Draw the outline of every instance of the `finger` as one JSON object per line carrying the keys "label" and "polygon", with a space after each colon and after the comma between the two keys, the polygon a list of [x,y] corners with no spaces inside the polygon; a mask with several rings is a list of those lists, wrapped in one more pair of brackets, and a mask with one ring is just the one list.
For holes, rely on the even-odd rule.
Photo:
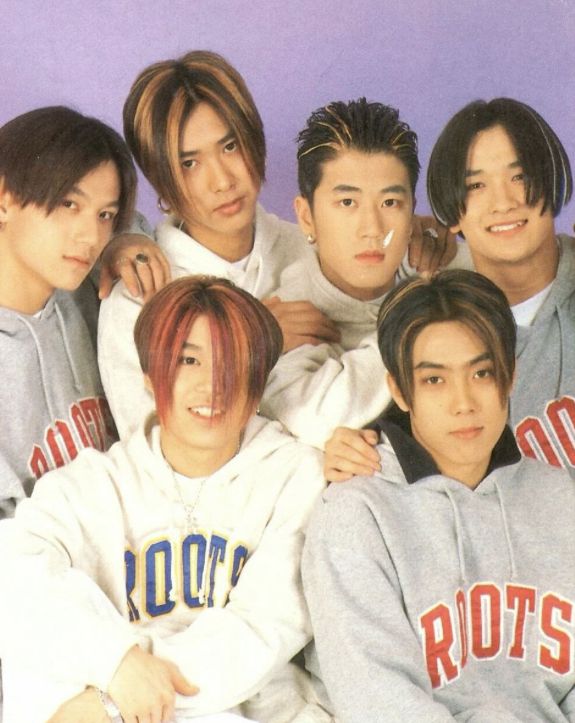
{"label": "finger", "polygon": [[184,677],[180,670],[176,667],[172,675],[172,683],[176,692],[185,695],[190,696],[195,695],[199,692],[199,688]]}
{"label": "finger", "polygon": [[112,275],[108,266],[102,266],[100,273],[99,286],[99,290],[98,295],[100,300],[107,298],[111,292],[113,285],[113,279]]}
{"label": "finger", "polygon": [[154,276],[149,263],[143,263],[135,261],[134,265],[135,273],[137,276],[140,294],[147,301],[155,292]]}
{"label": "finger", "polygon": [[175,716],[175,702],[164,705],[162,713],[162,723],[172,723]]}
{"label": "finger", "polygon": [[128,263],[123,262],[116,265],[118,272],[128,291],[132,296],[137,297],[141,296],[141,291],[138,276],[131,262],[128,259]]}
{"label": "finger", "polygon": [[324,476],[327,482],[331,482],[335,483],[348,481],[352,478],[352,474],[333,469],[324,468]]}
{"label": "finger", "polygon": [[423,229],[420,218],[418,216],[414,216],[413,220],[411,237],[408,246],[408,262],[411,267],[417,270],[419,269],[421,262],[421,258],[423,239]]}

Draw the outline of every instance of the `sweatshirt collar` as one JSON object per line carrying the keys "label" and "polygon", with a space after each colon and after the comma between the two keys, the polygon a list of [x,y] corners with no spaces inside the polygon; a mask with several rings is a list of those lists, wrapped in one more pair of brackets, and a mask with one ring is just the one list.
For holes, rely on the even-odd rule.
{"label": "sweatshirt collar", "polygon": [[[442,474],[432,457],[412,436],[409,414],[401,411],[396,405],[392,405],[372,426],[377,432],[385,434],[394,450],[407,482],[412,484],[426,477]],[[513,433],[510,428],[506,425],[493,450],[485,478],[498,468],[517,463],[521,458]]]}

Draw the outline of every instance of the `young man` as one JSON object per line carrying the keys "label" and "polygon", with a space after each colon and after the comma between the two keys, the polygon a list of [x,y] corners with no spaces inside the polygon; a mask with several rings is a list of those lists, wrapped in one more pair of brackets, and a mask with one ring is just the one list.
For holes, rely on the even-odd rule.
{"label": "young man", "polygon": [[284,354],[272,372],[261,405],[262,412],[271,418],[278,419],[296,436],[320,448],[338,424],[361,425],[371,421],[390,399],[384,386],[374,387],[373,380],[384,374],[381,357],[377,348],[375,322],[382,299],[394,285],[411,236],[419,166],[416,134],[399,117],[398,110],[363,98],[352,102],[333,102],[313,112],[298,138],[298,176],[301,195],[294,200],[300,227],[311,245],[300,258],[282,272],[277,296],[284,301],[306,298],[337,324],[340,334],[339,343],[300,346]]}
{"label": "young man", "polygon": [[104,451],[115,438],[115,431],[101,385],[96,360],[96,331],[98,300],[92,283],[83,283],[114,231],[123,228],[132,215],[136,188],[136,173],[128,150],[118,134],[99,121],[63,107],[46,107],[22,114],[0,128],[0,358],[2,377],[0,396],[3,420],[0,448],[0,518],[12,514],[16,502],[31,490],[40,475],[73,459],[81,448],[92,446]]}
{"label": "young man", "polygon": [[[489,102],[477,101],[466,106],[449,121],[433,149],[428,170],[428,196],[437,219],[465,237],[475,269],[496,283],[508,299],[518,326],[517,363],[517,383],[511,398],[510,421],[523,454],[541,459],[553,465],[566,467],[575,475],[575,249],[572,239],[555,233],[554,218],[571,197],[572,179],[569,161],[559,139],[544,119],[528,106],[516,100],[501,98]],[[338,431],[327,448],[326,470],[330,480],[345,479],[352,473],[362,472],[364,454],[368,466],[377,463],[364,442],[373,441],[369,432],[363,431],[363,440],[356,439],[346,430]]]}
{"label": "young man", "polygon": [[312,618],[317,654],[311,665],[324,682],[336,717],[344,723],[378,723],[382,721],[575,721],[573,609],[575,604],[575,485],[567,472],[521,456],[506,420],[515,364],[515,324],[504,294],[487,279],[470,271],[445,271],[431,281],[412,280],[390,292],[383,303],[378,322],[378,339],[395,405],[378,422],[382,473],[327,488],[309,523],[303,562],[304,586]]}
{"label": "young man", "polygon": [[144,307],[135,328],[135,340],[146,382],[154,396],[157,410],[128,442],[115,444],[107,454],[85,449],[71,464],[41,478],[32,496],[18,507],[15,518],[0,525],[0,579],[11,587],[0,594],[0,652],[4,664],[5,719],[11,723],[42,723],[64,703],[61,716],[77,704],[95,715],[103,710],[96,688],[108,694],[125,720],[168,721],[175,707],[190,716],[232,709],[260,722],[290,720],[306,706],[299,685],[305,682],[302,671],[288,663],[312,636],[299,574],[303,532],[312,505],[323,486],[319,454],[282,433],[280,425],[254,415],[268,374],[282,350],[280,326],[260,302],[225,280],[189,276],[165,287]]}

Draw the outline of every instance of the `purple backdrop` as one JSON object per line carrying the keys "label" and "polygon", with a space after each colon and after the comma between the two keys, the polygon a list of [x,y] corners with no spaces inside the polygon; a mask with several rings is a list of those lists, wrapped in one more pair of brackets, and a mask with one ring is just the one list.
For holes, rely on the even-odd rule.
{"label": "purple backdrop", "polygon": [[[296,191],[294,152],[294,137],[312,109],[333,99],[353,99],[361,95],[395,105],[418,133],[424,170],[433,141],[448,118],[465,103],[476,98],[509,95],[528,102],[543,114],[560,135],[572,160],[575,156],[575,5],[572,0],[403,0],[400,4],[382,0],[290,0],[281,3],[238,0],[112,0],[40,2],[36,0],[2,0],[3,29],[0,57],[2,72],[2,96],[0,122],[35,106],[64,103],[100,117],[120,130],[123,100],[139,69],[152,62],[176,56],[195,48],[213,49],[225,55],[241,71],[253,93],[265,123],[269,153],[267,182],[262,197],[267,209],[292,219],[291,201]],[[140,208],[154,221],[157,216],[154,197],[146,183],[140,187]],[[559,219],[559,229],[569,230],[575,218],[571,205]],[[419,210],[427,208],[423,182],[419,188]]]}

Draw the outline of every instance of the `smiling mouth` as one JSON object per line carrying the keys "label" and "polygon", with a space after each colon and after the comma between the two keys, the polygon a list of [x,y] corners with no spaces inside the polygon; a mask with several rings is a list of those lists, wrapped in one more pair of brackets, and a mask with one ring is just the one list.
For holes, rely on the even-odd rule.
{"label": "smiling mouth", "polygon": [[193,407],[190,407],[189,410],[193,415],[205,419],[212,419],[220,417],[223,415],[223,411],[220,409],[214,409],[210,406],[197,406]]}
{"label": "smiling mouth", "polygon": [[90,259],[87,258],[74,256],[70,255],[67,255],[63,257],[65,260],[74,262],[83,266],[89,267],[92,263]]}
{"label": "smiling mouth", "polygon": [[526,225],[527,221],[525,220],[516,221],[504,224],[495,224],[488,227],[488,231],[495,233],[500,233],[512,231],[525,225]]}

